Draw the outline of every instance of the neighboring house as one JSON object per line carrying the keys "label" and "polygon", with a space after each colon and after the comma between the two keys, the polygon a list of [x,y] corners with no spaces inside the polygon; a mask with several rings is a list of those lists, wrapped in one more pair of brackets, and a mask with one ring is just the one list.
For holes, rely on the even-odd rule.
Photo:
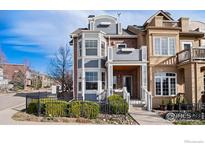
{"label": "neighboring house", "polygon": [[0,67],[0,90],[8,89],[8,80],[4,78],[3,68]]}
{"label": "neighboring house", "polygon": [[73,71],[73,94],[75,99],[94,100],[100,100],[115,93],[122,93],[124,97],[132,104],[145,104],[149,110],[153,107],[158,107],[162,101],[174,97],[179,93],[184,93],[187,101],[192,103],[197,109],[201,103],[201,92],[204,91],[205,53],[205,48],[201,47],[203,43],[204,34],[200,27],[195,24],[195,28],[188,18],[183,17],[178,20],[173,19],[168,12],[158,11],[146,21],[142,26],[130,25],[125,29],[121,28],[121,24],[118,19],[110,16],[102,15],[96,17],[92,15],[88,17],[88,28],[80,28],[71,33],[72,41],[70,42],[73,47],[74,54]]}
{"label": "neighboring house", "polygon": [[51,77],[47,76],[49,75],[41,74],[42,78],[42,88],[50,88],[54,83],[54,82]]}
{"label": "neighboring house", "polygon": [[29,71],[30,71],[28,67],[26,65],[22,64],[11,64],[5,63],[7,64],[2,64],[3,72],[5,80],[6,78],[8,81],[12,81],[15,73],[18,73],[20,70],[24,75],[25,73],[25,84],[26,86],[29,85],[29,73],[30,75]]}

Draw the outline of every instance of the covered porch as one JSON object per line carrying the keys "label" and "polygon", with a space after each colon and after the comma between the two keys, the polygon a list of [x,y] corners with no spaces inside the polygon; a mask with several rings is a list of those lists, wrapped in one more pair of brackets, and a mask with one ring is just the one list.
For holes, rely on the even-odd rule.
{"label": "covered porch", "polygon": [[113,66],[113,91],[114,93],[124,88],[122,87],[126,87],[127,91],[130,95],[130,99],[140,100],[141,98],[141,86],[140,70],[140,66]]}
{"label": "covered porch", "polygon": [[147,107],[151,107],[147,104],[152,100],[151,96],[147,90],[147,65],[145,64],[137,64],[127,65],[119,64],[109,64],[108,67],[108,96],[112,95],[113,94],[118,94],[122,95],[124,99],[126,99],[130,106],[131,105],[138,105]]}

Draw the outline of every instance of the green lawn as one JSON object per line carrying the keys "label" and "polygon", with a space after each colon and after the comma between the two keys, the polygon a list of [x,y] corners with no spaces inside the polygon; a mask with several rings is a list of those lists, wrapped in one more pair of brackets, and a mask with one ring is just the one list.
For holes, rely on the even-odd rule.
{"label": "green lawn", "polygon": [[174,124],[179,125],[205,125],[205,120],[193,120],[191,121],[178,121],[174,122]]}

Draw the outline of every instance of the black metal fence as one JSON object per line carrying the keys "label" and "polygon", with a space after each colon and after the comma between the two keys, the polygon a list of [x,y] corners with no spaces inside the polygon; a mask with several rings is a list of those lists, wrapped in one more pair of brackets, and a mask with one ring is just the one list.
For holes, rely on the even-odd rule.
{"label": "black metal fence", "polygon": [[[53,97],[48,97],[48,95],[44,94],[45,95],[38,94],[40,95],[27,95],[26,98],[26,112],[29,113],[35,114],[39,116],[43,116],[47,115],[47,113],[45,109],[47,103],[49,102],[50,106],[49,105],[49,109],[51,112],[52,113],[56,112],[61,115],[66,116],[70,116],[71,114],[68,108],[64,111],[61,110],[63,106],[60,105],[56,106],[56,103],[65,103],[69,106],[72,102],[73,101],[67,101]],[[127,115],[128,108],[128,104],[127,103],[119,104],[119,107],[117,103],[113,106],[107,103],[98,103],[100,108],[100,113],[103,114],[108,114],[123,115]],[[80,103],[82,104],[81,108],[81,112],[84,113],[86,109],[83,104],[83,103],[87,103],[86,102],[81,100]],[[63,112],[64,113],[59,113],[59,112]]]}

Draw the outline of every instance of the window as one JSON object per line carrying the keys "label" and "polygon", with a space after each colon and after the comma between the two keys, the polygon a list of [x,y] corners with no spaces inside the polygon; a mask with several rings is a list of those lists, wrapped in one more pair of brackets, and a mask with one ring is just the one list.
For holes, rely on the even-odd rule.
{"label": "window", "polygon": [[117,76],[113,76],[113,89],[116,89],[117,87]]}
{"label": "window", "polygon": [[176,74],[174,73],[156,73],[155,76],[155,94],[158,96],[171,96],[176,95]]}
{"label": "window", "polygon": [[102,89],[105,89],[105,72],[102,72]]}
{"label": "window", "polygon": [[127,48],[127,44],[123,43],[124,44],[117,44],[117,47],[118,49]]}
{"label": "window", "polygon": [[85,44],[86,56],[96,56],[97,54],[97,40],[85,40]]}
{"label": "window", "polygon": [[85,60],[85,65],[84,63],[85,68],[98,68],[98,60]]}
{"label": "window", "polygon": [[103,56],[104,58],[105,54],[105,42],[101,42],[101,56]]}
{"label": "window", "polygon": [[192,42],[182,42],[182,50],[190,50],[192,47]]}
{"label": "window", "polygon": [[82,55],[82,44],[81,40],[78,44],[78,56],[81,57]]}
{"label": "window", "polygon": [[80,81],[78,84],[78,91],[82,91],[82,83]]}
{"label": "window", "polygon": [[82,59],[79,59],[78,62],[78,68],[82,68]]}
{"label": "window", "polygon": [[154,43],[153,41],[154,49],[154,54],[157,55],[175,55],[176,51],[176,38],[174,37],[154,37]]}
{"label": "window", "polygon": [[86,90],[97,90],[98,86],[98,81],[97,83],[98,79],[98,73],[96,72],[85,72],[86,84]]}

